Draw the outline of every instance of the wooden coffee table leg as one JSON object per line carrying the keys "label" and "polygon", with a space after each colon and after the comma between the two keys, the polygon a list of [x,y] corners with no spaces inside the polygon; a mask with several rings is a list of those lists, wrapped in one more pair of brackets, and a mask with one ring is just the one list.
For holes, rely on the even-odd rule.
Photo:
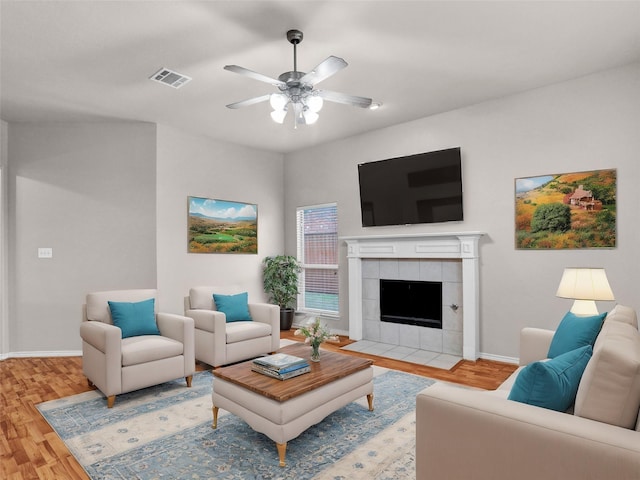
{"label": "wooden coffee table leg", "polygon": [[212,409],[213,413],[213,421],[212,428],[215,429],[217,428],[217,425],[218,409],[219,411],[218,407],[215,406],[214,405]]}
{"label": "wooden coffee table leg", "polygon": [[367,395],[367,399],[369,408],[369,411],[373,411],[374,410],[373,403],[373,393]]}
{"label": "wooden coffee table leg", "polygon": [[287,443],[276,443],[279,457],[279,464],[280,468],[285,466],[285,459]]}

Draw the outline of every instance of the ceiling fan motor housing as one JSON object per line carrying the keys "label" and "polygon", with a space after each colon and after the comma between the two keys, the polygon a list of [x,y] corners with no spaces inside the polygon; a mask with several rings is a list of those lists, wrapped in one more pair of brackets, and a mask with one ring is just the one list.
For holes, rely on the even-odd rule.
{"label": "ceiling fan motor housing", "polygon": [[300,43],[303,39],[303,34],[300,30],[294,29],[287,31],[287,40],[292,44],[296,45]]}

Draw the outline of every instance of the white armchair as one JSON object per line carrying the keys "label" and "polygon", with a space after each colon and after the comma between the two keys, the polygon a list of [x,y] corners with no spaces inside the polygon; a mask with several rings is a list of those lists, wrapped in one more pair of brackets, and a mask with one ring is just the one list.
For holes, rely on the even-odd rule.
{"label": "white armchair", "polygon": [[[83,372],[91,385],[95,385],[107,398],[107,405],[110,409],[114,404],[116,395],[140,389],[184,377],[189,387],[195,370],[194,343],[194,319],[173,314],[157,312],[157,291],[153,289],[139,289],[89,293],[83,306],[83,320],[80,326],[83,355]],[[160,335],[139,335],[122,338],[122,329],[114,325],[109,302],[140,302],[154,298],[154,312],[156,322]]]}
{"label": "white armchair", "polygon": [[217,310],[213,297],[214,293],[227,295],[240,293],[241,289],[234,287],[201,286],[192,288],[184,299],[185,316],[193,318],[195,326],[195,358],[212,366],[216,367],[252,358],[277,351],[280,343],[280,306],[263,303],[249,303],[248,306],[252,321],[240,321],[228,322],[224,313]]}

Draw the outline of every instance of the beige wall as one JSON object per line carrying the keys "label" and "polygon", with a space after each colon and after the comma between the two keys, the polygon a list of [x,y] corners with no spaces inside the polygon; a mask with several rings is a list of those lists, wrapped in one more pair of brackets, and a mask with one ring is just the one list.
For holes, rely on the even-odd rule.
{"label": "beige wall", "polygon": [[[553,328],[572,303],[554,296],[564,266],[605,266],[617,301],[639,308],[636,246],[639,233],[637,187],[640,181],[640,135],[640,63],[427,118],[283,156],[242,147],[149,124],[132,123],[80,124],[9,124],[1,148],[7,148],[9,279],[9,315],[2,332],[9,331],[8,347],[1,354],[79,351],[80,306],[88,290],[158,286],[163,310],[182,312],[182,296],[195,284],[235,283],[245,287],[253,299],[262,296],[260,263],[265,256],[284,252],[295,254],[295,207],[337,201],[340,236],[468,230],[488,232],[481,244],[481,352],[491,358],[517,358],[519,330],[526,325]],[[618,248],[611,250],[526,251],[514,250],[514,178],[601,168],[618,169]],[[405,227],[361,228],[356,167],[358,163],[453,146],[462,147],[465,200],[465,222]],[[189,194],[256,203],[259,211],[259,255],[199,255],[186,253],[186,199]],[[332,326],[348,331],[346,249],[341,247],[341,319]],[[53,247],[52,260],[37,259],[37,247]],[[612,302],[602,302],[601,311],[611,308]]]}
{"label": "beige wall", "polygon": [[7,168],[8,162],[8,123],[4,121],[0,121],[0,359],[10,352],[9,335],[8,294],[8,257],[8,204],[7,200],[8,196],[7,182],[8,174]]}
{"label": "beige wall", "polygon": [[[10,140],[8,155],[10,279],[7,345],[0,354],[5,355],[77,353],[82,346],[78,332],[82,303],[87,292],[125,288],[159,288],[159,307],[166,312],[183,313],[182,299],[191,286],[202,284],[221,285],[236,284],[247,290],[253,300],[263,301],[261,262],[264,256],[282,253],[283,235],[282,155],[257,151],[180,132],[171,128],[141,123],[91,124],[10,124],[7,129]],[[259,251],[257,255],[208,255],[186,254],[187,198],[190,194],[258,204],[259,218]],[[37,247],[53,247],[53,259],[37,259]]]}
{"label": "beige wall", "polygon": [[[157,188],[157,246],[158,286],[163,304],[168,310],[178,314],[183,312],[183,296],[187,294],[190,287],[200,285],[237,285],[248,292],[251,301],[264,301],[261,261],[266,256],[282,253],[284,241],[283,218],[283,155],[258,151],[202,137],[187,134],[168,127],[158,126]],[[258,204],[258,254],[187,254],[187,196],[194,196]]]}
{"label": "beige wall", "polygon": [[[457,110],[287,155],[285,162],[285,185],[296,185],[285,192],[285,251],[295,255],[295,207],[337,201],[339,216],[339,236],[450,231],[483,231],[488,234],[481,241],[481,287],[480,350],[486,357],[513,358],[518,357],[518,337],[520,329],[527,325],[554,328],[571,305],[571,301],[556,298],[555,293],[563,268],[567,266],[605,266],[617,301],[640,308],[637,242],[640,235],[638,188],[640,181],[640,134],[640,63]],[[514,249],[514,178],[604,168],[616,168],[618,172],[618,248],[611,250],[522,251]],[[361,228],[358,190],[357,163],[446,148],[460,145],[463,152],[464,222],[400,227]],[[348,291],[346,249],[342,244],[340,269],[341,319],[331,326],[341,330],[348,329]],[[611,309],[613,302],[602,302],[600,311]]]}
{"label": "beige wall", "polygon": [[[81,320],[81,307],[87,292],[112,289],[154,287],[156,283],[155,152],[156,125],[139,123],[53,124],[13,124],[9,125],[8,167],[9,199],[9,311],[10,353],[80,351],[79,325]],[[53,259],[39,259],[37,255],[38,247],[53,247]]]}

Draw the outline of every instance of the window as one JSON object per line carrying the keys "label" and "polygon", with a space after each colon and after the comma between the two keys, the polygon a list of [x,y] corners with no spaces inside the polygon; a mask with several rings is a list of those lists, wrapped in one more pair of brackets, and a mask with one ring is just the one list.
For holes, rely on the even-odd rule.
{"label": "window", "polygon": [[311,312],[330,315],[338,315],[339,309],[337,207],[336,203],[321,205],[302,207],[297,208],[297,257],[302,267],[298,300],[298,309]]}

